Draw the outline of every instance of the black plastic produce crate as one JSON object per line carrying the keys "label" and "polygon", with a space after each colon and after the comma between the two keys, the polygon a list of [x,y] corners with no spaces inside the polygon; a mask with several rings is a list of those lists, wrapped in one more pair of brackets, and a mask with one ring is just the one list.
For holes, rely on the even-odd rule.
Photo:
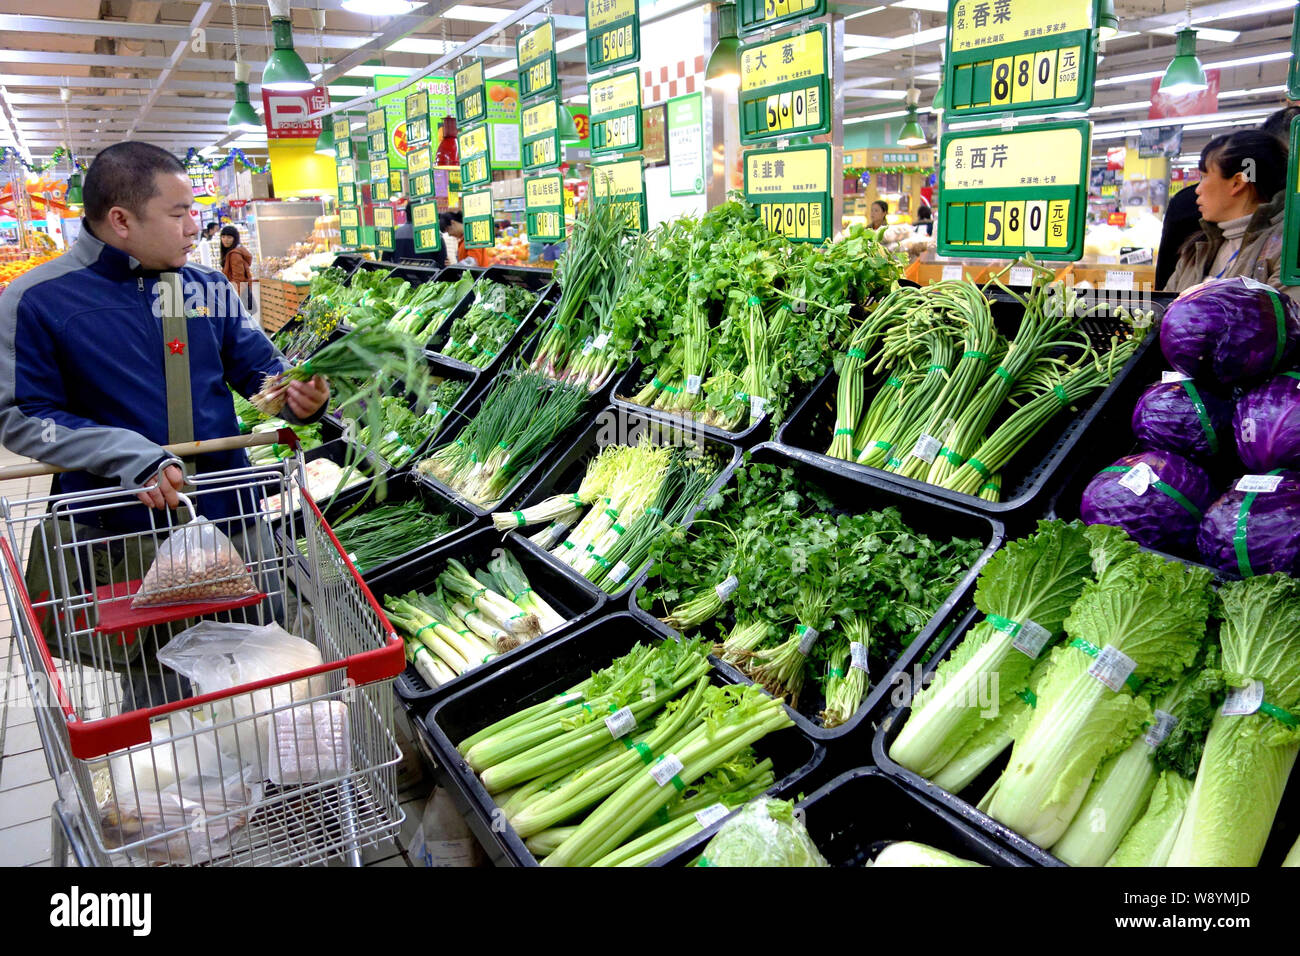
{"label": "black plastic produce crate", "polygon": [[[833,438],[839,377],[833,369],[821,379],[778,430],[777,442],[802,459],[829,461],[833,467],[852,477],[870,477],[915,491],[919,491],[1004,520],[1012,530],[1025,530],[1047,509],[1051,495],[1075,461],[1084,454],[1098,432],[1100,418],[1136,380],[1144,383],[1161,362],[1157,334],[1152,330],[1106,390],[1057,413],[1002,470],[1002,500],[995,503],[882,470],[826,456]],[[990,295],[994,324],[1003,335],[1013,338],[1023,311],[1018,302],[1001,292]],[[1083,319],[1079,326],[1093,340],[1106,342],[1122,325],[1121,320],[1100,316]],[[1157,324],[1172,295],[1156,294],[1141,308],[1154,310]],[[864,408],[868,407],[882,386],[879,382],[866,385]],[[1005,406],[991,424],[990,431],[1010,414]]]}
{"label": "black plastic produce crate", "polygon": [[[972,590],[982,567],[1005,540],[1001,521],[925,495],[882,483],[866,483],[848,477],[820,462],[793,458],[779,446],[770,443],[759,446],[750,452],[750,462],[794,467],[796,476],[816,485],[836,502],[839,513],[853,514],[890,507],[897,507],[904,522],[916,532],[939,538],[970,537],[984,542],[984,549],[958,584],[907,646],[894,659],[883,676],[876,672],[870,674],[867,694],[855,715],[848,722],[831,729],[824,728],[816,717],[825,703],[818,684],[806,679],[797,710],[788,708],[801,729],[816,740],[827,741],[847,737],[888,702],[894,674],[912,667],[932,641],[953,624],[956,609]],[[678,633],[657,618],[669,609],[654,605],[648,613],[639,606],[636,592],[630,598],[630,609],[657,633],[666,636]],[[752,682],[748,676],[728,663],[714,658],[715,664],[735,682]],[[725,636],[716,619],[705,623],[697,632],[716,641]],[[723,488],[736,481],[743,464],[734,469]],[[868,745],[864,740],[860,751],[865,755]]]}
{"label": "black plastic produce crate", "polygon": [[[625,612],[596,620],[538,653],[522,657],[493,671],[478,676],[471,685],[434,706],[417,724],[421,747],[432,760],[436,776],[447,788],[490,858],[497,865],[536,866],[538,861],[501,817],[494,800],[456,750],[456,744],[494,722],[531,705],[562,693],[629,651],[636,643],[656,640],[656,635],[634,616]],[[753,748],[759,759],[772,758],[776,783],[768,794],[787,799],[817,783],[816,774],[825,756],[825,749],[794,726],[762,738]],[[727,673],[715,668],[713,679],[718,686],[735,683]]]}
{"label": "black plastic produce crate", "polygon": [[[930,803],[901,782],[870,766],[845,772],[796,804],[809,835],[831,867],[860,867],[868,865],[888,844],[903,841],[921,843],[973,862],[993,867],[1024,867],[1029,863],[1000,845],[941,806]],[[724,823],[718,822],[659,860],[659,865],[692,865]]]}
{"label": "black plastic produce crate", "polygon": [[[552,270],[534,268],[494,266],[474,275],[476,284],[481,279],[525,289],[535,294],[534,301],[524,316],[515,316],[519,321],[518,326],[499,351],[481,371],[488,377],[492,376],[512,358],[526,340],[535,333],[537,323],[548,315],[558,295],[558,289],[554,288]],[[446,345],[453,323],[468,312],[476,300],[476,293],[472,289],[433,332],[426,347],[445,361],[473,370],[477,367],[442,354],[440,350]]]}
{"label": "black plastic produce crate", "polygon": [[[599,451],[610,445],[636,445],[646,434],[662,444],[696,448],[701,453],[713,456],[719,467],[718,476],[687,514],[685,525],[689,526],[704,499],[718,490],[727,480],[741,458],[738,448],[691,431],[691,426],[657,421],[638,413],[607,407],[586,429],[540,480],[520,504],[520,509],[535,505],[554,495],[577,492],[590,463]],[[528,536],[544,529],[544,524],[509,532],[508,537],[520,546],[538,555],[575,579],[587,580],[573,568],[529,540]],[[645,579],[645,569],[641,567],[632,569],[616,591],[609,592],[612,598],[621,598]]]}
{"label": "black plastic produce crate", "polygon": [[472,574],[506,549],[518,559],[531,586],[541,598],[567,619],[566,624],[493,659],[437,688],[430,688],[410,662],[394,684],[399,697],[406,704],[427,703],[447,696],[466,684],[522,658],[529,658],[572,631],[603,607],[606,598],[599,590],[584,582],[576,582],[530,552],[502,542],[500,536],[491,529],[474,524],[453,538],[431,543],[365,579],[380,602],[386,596],[399,596],[414,590],[422,593],[433,588],[448,559],[458,559]]}

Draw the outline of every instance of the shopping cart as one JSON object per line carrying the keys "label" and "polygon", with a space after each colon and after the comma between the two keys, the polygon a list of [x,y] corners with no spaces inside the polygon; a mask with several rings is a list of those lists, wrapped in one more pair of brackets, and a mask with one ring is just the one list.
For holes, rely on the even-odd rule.
{"label": "shopping cart", "polygon": [[[362,848],[395,837],[404,819],[397,799],[396,766],[402,757],[392,732],[392,680],[404,669],[403,645],[306,490],[300,457],[277,463],[191,477],[186,509],[145,510],[132,491],[119,489],[0,502],[5,527],[0,539],[0,573],[26,676],[27,699],[10,703],[32,707],[58,795],[52,814],[54,862],[62,864],[69,849],[80,863],[96,865],[284,865],[359,862]],[[261,626],[275,624],[315,645],[320,657],[271,676],[217,688],[190,684],[156,659],[159,650],[199,621]],[[219,566],[171,551],[167,570],[206,575],[201,588],[163,595],[184,604],[133,606],[155,554],[173,534],[207,533],[208,526],[227,536],[244,559]],[[28,593],[25,546],[45,559],[50,590]],[[224,443],[297,443],[291,431],[220,440]],[[126,525],[128,513],[150,524],[144,531],[106,532]],[[205,506],[229,518],[203,518]]]}

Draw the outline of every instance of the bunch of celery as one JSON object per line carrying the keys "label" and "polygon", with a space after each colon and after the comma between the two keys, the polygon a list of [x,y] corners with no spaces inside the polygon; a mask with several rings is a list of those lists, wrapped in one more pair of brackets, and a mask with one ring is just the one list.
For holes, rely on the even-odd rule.
{"label": "bunch of celery", "polygon": [[442,354],[480,368],[487,367],[521,326],[536,301],[536,293],[509,284],[499,283],[483,278],[474,286],[475,300],[466,313],[452,322],[446,341],[437,350]]}
{"label": "bunch of celery", "polygon": [[549,866],[625,866],[646,864],[773,784],[771,761],[758,761],[751,748],[759,739],[792,724],[780,703],[754,687],[718,687],[710,685],[707,645],[699,640],[670,641],[638,646],[558,697],[547,698],[481,730],[457,745],[461,754],[502,808],[507,822]]}
{"label": "bunch of celery", "polygon": [[645,563],[652,544],[683,521],[721,471],[717,462],[700,454],[697,448],[657,444],[647,432],[636,445],[608,445],[592,459],[578,488],[573,493],[556,495],[524,510],[493,514],[494,526],[501,531],[546,523],[531,539],[606,591],[613,592]]}
{"label": "bunch of celery", "polygon": [[446,670],[457,676],[496,656],[562,626],[567,621],[533,590],[518,560],[504,549],[485,566],[471,574],[463,564],[452,558],[437,580],[435,594],[409,593],[400,597],[385,597],[385,608],[392,623],[402,631],[408,646],[408,659],[433,688],[446,682]]}
{"label": "bunch of celery", "polygon": [[429,474],[480,506],[487,507],[500,503],[522,472],[528,469],[544,454],[554,440],[580,417],[589,398],[586,388],[550,383],[540,374],[511,372],[500,376],[475,413],[454,441],[443,445],[418,465],[420,471]]}

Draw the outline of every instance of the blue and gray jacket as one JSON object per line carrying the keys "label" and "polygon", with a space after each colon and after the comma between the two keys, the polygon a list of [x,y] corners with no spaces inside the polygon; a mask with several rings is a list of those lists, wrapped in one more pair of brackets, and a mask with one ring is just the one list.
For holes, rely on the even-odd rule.
{"label": "blue and gray jacket", "polygon": [[[97,239],[85,223],[70,251],[16,279],[0,296],[0,444],[17,454],[76,470],[55,476],[52,494],[123,486],[138,487],[155,474],[167,456],[168,425],[162,321],[155,313],[158,273],[142,269],[137,260]],[[221,272],[188,264],[180,269],[185,297],[195,440],[207,440],[239,434],[239,427],[227,383],[247,398],[259,391],[264,376],[284,369],[288,363],[240,302]],[[195,471],[202,473],[248,466],[243,449],[196,456]],[[209,495],[202,504],[205,517],[226,518],[237,505],[233,495]],[[142,506],[114,511],[114,527],[149,527],[147,511]],[[286,407],[286,420],[297,423]]]}

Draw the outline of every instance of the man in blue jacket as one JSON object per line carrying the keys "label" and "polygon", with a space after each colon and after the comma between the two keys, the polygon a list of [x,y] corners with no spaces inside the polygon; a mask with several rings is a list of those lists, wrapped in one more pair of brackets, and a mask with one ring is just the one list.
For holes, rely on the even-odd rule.
{"label": "man in blue jacket", "polygon": [[[51,495],[119,488],[138,489],[139,501],[153,509],[177,508],[184,477],[162,448],[178,430],[201,441],[239,434],[229,385],[248,398],[259,391],[264,377],[289,365],[245,308],[221,272],[186,261],[200,230],[190,212],[194,194],[182,163],[169,152],[142,142],[123,142],[100,152],[88,170],[83,187],[85,215],[80,236],[67,253],[19,278],[0,295],[0,443],[15,453],[74,470],[54,476]],[[68,522],[48,522],[34,538],[27,578],[34,602],[46,601],[62,579],[56,565],[62,564],[76,593],[139,577],[152,559],[152,543],[166,536],[166,522],[155,522],[146,508],[129,505],[77,513],[77,540],[101,539],[94,549],[67,547]],[[63,633],[51,604],[41,621],[53,654],[68,657],[65,640],[83,644],[82,657],[128,667],[123,684],[123,710],[188,693],[172,676],[163,687],[153,655],[168,638],[165,627],[143,641],[121,641],[106,650],[91,636]],[[329,385],[319,377],[287,387],[284,418],[291,423],[313,422],[325,412]],[[240,545],[243,525],[220,521],[253,510],[233,493],[207,493],[195,505]],[[200,474],[249,466],[246,452],[237,450],[196,455],[193,470]],[[177,363],[188,364],[189,409]],[[244,549],[262,551],[262,544],[249,538]],[[137,534],[154,526],[160,535]],[[56,533],[63,547],[52,547]]]}

